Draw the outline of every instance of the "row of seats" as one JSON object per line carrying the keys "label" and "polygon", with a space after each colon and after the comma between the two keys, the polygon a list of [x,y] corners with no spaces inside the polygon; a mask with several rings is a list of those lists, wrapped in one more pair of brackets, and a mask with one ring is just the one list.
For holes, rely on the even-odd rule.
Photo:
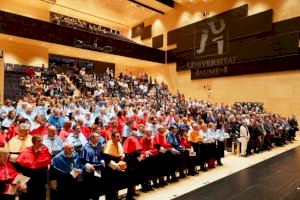
{"label": "row of seats", "polygon": [[21,74],[21,77],[20,75],[19,79],[23,76],[24,76],[25,73],[28,68],[29,67],[33,67],[35,71],[36,70],[40,67],[30,66],[23,65],[8,63],[6,63],[5,66],[5,72],[8,72],[16,74]]}
{"label": "row of seats", "polygon": [[[23,77],[25,72],[23,69],[19,68],[10,67],[5,69],[4,89],[4,99],[9,99],[13,101],[15,101],[21,97],[23,93],[23,92],[20,86],[21,81],[21,77]],[[24,68],[25,70],[27,69],[25,68]]]}

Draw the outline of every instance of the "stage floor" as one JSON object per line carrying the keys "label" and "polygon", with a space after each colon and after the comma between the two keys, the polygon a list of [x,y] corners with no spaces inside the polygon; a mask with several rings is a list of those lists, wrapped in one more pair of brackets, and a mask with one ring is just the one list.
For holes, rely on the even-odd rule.
{"label": "stage floor", "polygon": [[237,200],[252,199],[274,200],[281,199],[300,199],[300,139],[299,134],[296,141],[283,147],[275,147],[272,151],[268,151],[245,158],[239,156],[228,154],[222,161],[224,165],[208,171],[209,172],[202,172],[197,176],[185,178],[176,183],[168,185],[162,188],[146,193],[141,193],[140,200],[154,200],[152,199],[165,200],[176,199],[181,200],[208,199],[212,200],[217,199],[239,199]]}
{"label": "stage floor", "polygon": [[300,146],[293,149],[245,169],[200,188],[179,197],[175,200],[197,200],[195,199],[208,200],[218,199],[227,200],[255,200],[253,199],[262,200],[300,200]]}

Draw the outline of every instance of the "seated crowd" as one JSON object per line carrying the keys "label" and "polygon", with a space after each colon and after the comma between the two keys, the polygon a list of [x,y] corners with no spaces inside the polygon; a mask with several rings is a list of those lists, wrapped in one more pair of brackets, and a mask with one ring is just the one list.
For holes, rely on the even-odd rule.
{"label": "seated crowd", "polygon": [[[151,77],[142,72],[137,78],[130,74],[114,78],[109,70],[101,76],[95,74],[87,75],[82,68],[78,74],[73,80],[76,87],[88,87],[86,94],[79,96],[74,95],[67,83],[64,75],[57,75],[54,69],[43,69],[41,73],[34,73],[24,78],[22,86],[26,88],[27,94],[14,105],[9,99],[0,109],[1,122],[0,141],[0,199],[13,199],[17,194],[20,200],[44,200],[46,196],[46,184],[50,189],[50,199],[58,200],[67,199],[99,199],[100,195],[105,195],[106,199],[118,200],[118,190],[127,188],[126,199],[133,199],[137,195],[135,187],[141,185],[143,193],[164,186],[188,175],[193,176],[198,174],[199,170],[204,171],[214,168],[215,164],[222,165],[221,159],[224,155],[224,148],[230,149],[233,141],[241,141],[241,156],[246,156],[263,151],[292,142],[298,130],[298,123],[294,116],[288,118],[265,111],[261,105],[248,103],[244,105],[239,104],[231,106],[222,104],[213,104],[195,99],[186,99],[181,93],[171,94],[166,84],[152,83]],[[21,174],[30,178],[28,182],[14,182],[15,178]],[[67,92],[63,92],[62,88],[68,88]],[[87,85],[89,81],[93,86]]]}

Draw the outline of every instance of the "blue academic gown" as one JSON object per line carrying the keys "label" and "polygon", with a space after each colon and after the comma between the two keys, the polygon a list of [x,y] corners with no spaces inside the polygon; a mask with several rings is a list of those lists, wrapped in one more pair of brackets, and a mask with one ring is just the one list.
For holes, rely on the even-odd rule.
{"label": "blue academic gown", "polygon": [[83,177],[84,179],[83,193],[85,193],[88,198],[89,199],[98,200],[100,195],[104,193],[103,186],[102,171],[104,168],[104,161],[102,153],[101,154],[102,146],[100,142],[99,142],[97,146],[93,146],[90,142],[85,145],[80,154],[80,159],[83,164],[89,163],[89,164],[93,165],[98,175],[102,176],[101,177],[97,176],[94,175],[94,172],[85,173]]}
{"label": "blue academic gown", "polygon": [[179,142],[179,140],[178,136],[174,134],[170,131],[171,132],[168,132],[167,136],[167,140],[172,146],[174,148],[178,151],[181,151],[179,152],[183,151],[183,149]]}
{"label": "blue academic gown", "polygon": [[86,143],[86,144],[82,150],[80,154],[80,160],[81,160],[83,164],[88,163],[92,164],[96,170],[102,170],[104,167],[103,162],[103,157],[101,151],[102,147],[101,143],[97,143],[99,144],[95,147],[89,142],[90,143]]}
{"label": "blue academic gown", "polygon": [[84,199],[83,195],[80,189],[82,186],[82,182],[80,178],[79,179],[80,176],[74,179],[70,173],[74,168],[81,170],[84,172],[84,167],[80,161],[79,159],[79,155],[75,152],[74,151],[71,157],[67,157],[64,151],[62,151],[53,158],[52,161],[50,171],[50,180],[57,180],[57,190],[52,194],[55,194],[56,198],[54,199],[68,199],[77,200]]}

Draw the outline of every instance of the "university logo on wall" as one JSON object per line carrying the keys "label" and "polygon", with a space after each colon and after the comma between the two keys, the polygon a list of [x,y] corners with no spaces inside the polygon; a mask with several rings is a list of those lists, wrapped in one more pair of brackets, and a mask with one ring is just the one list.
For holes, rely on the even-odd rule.
{"label": "university logo on wall", "polygon": [[177,44],[176,48],[167,51],[167,62],[170,63],[176,62],[176,67],[177,71],[188,70],[192,70],[191,79],[236,75],[250,73],[255,73],[264,72],[264,68],[243,70],[235,68],[234,71],[232,66],[241,63],[251,62],[261,60],[279,58],[286,56],[298,55],[299,29],[300,17],[295,18],[275,23],[272,23],[273,17],[273,10],[269,10],[249,16],[248,15],[248,5],[244,5],[198,22],[168,32],[168,36],[167,40],[169,45]]}
{"label": "university logo on wall", "polygon": [[[194,35],[194,58],[201,58],[210,56],[223,55],[228,53],[227,37],[228,33],[225,20],[221,19],[216,20],[212,21],[206,23],[206,27],[200,30],[195,30]],[[214,48],[207,48],[209,44],[210,45]]]}

